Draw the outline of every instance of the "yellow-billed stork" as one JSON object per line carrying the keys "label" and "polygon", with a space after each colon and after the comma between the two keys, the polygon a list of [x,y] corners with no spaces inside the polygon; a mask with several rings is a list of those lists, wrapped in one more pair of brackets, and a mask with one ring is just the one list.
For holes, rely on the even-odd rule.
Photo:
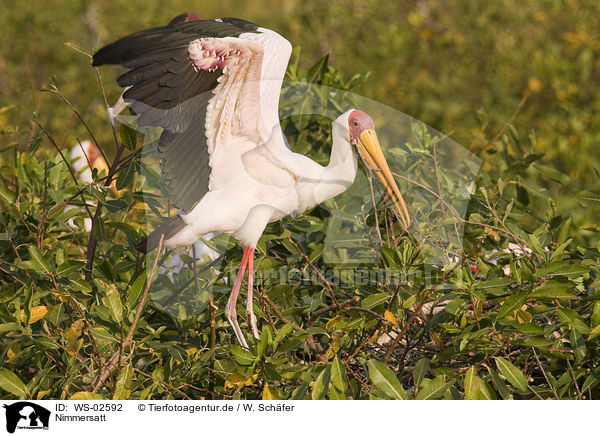
{"label": "yellow-billed stork", "polygon": [[290,43],[276,32],[240,19],[189,20],[182,15],[167,25],[134,33],[100,49],[93,57],[93,65],[120,64],[130,69],[116,80],[119,85],[127,88],[121,98],[137,116],[139,126],[159,126],[164,128],[158,144],[162,171],[171,199],[184,212],[167,220],[142,241],[138,248],[145,252],[155,249],[164,234],[164,246],[172,248],[192,244],[207,232],[225,232],[234,236],[244,248],[242,260],[225,312],[240,344],[247,350],[248,346],[237,320],[236,303],[245,272],[248,267],[247,317],[255,338],[259,335],[252,304],[255,247],[267,224],[293,213],[300,213],[344,191],[353,183],[357,170],[357,156],[361,156],[366,167],[376,173],[391,197],[404,228],[410,225],[409,213],[379,144],[371,117],[360,110],[350,109],[333,121],[331,158],[328,166],[322,166],[306,156],[292,152],[287,146],[278,117],[279,95],[292,48]]}

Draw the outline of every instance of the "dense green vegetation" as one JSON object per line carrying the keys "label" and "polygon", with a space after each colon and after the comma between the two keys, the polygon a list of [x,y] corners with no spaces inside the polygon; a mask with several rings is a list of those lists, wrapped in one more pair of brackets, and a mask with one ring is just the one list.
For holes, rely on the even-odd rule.
{"label": "dense green vegetation", "polygon": [[[184,1],[116,3],[49,1],[41,11],[35,4],[8,3],[0,19],[3,36],[15,43],[2,45],[0,63],[0,362],[0,387],[5,398],[467,398],[599,398],[600,304],[598,295],[600,166],[597,145],[600,134],[598,6],[595,2],[541,1],[523,4],[508,0],[481,3],[433,1],[381,2],[286,3],[278,15],[279,4],[226,2],[195,7]],[[214,268],[153,269],[154,256],[142,257],[134,248],[138,239],[170,213],[152,156],[150,136],[123,128],[113,137],[95,72],[86,55],[63,44],[72,41],[83,53],[130,31],[164,23],[184,9],[206,16],[238,15],[279,31],[302,49],[294,54],[282,103],[283,127],[292,147],[323,163],[327,161],[331,120],[344,108],[369,106],[416,223],[404,233],[375,182],[373,194],[378,206],[371,209],[371,191],[363,171],[349,192],[300,216],[269,225],[258,247],[255,309],[262,333],[260,340],[250,339],[250,352],[239,348],[223,313],[231,283],[242,252],[224,235],[212,242],[224,254]],[[96,183],[84,187],[72,178],[67,148],[92,134],[113,162],[115,189],[106,173],[95,174]],[[358,97],[356,92],[407,113],[453,138],[464,147],[411,119]],[[101,71],[109,103],[121,92],[113,81],[117,70]],[[80,229],[87,214],[96,217],[92,237]],[[238,306],[243,330],[248,331],[243,301]],[[318,103],[318,115],[298,115]],[[374,274],[374,281],[347,271]],[[81,208],[64,211],[67,203]],[[175,305],[165,301],[176,293]]]}

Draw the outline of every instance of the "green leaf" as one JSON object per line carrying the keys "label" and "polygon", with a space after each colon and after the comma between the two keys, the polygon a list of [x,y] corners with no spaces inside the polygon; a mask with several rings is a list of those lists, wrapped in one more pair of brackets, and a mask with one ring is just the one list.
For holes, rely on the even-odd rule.
{"label": "green leaf", "polygon": [[577,329],[572,329],[570,333],[569,338],[572,350],[575,357],[575,362],[580,363],[584,360],[587,354],[587,348],[584,339]]}
{"label": "green leaf", "polygon": [[454,299],[449,301],[446,305],[444,309],[447,312],[453,315],[457,315],[462,306],[466,303],[466,302],[467,301],[461,298],[456,298]]}
{"label": "green leaf", "polygon": [[105,202],[104,205],[109,212],[114,213],[118,212],[119,211],[128,207],[128,203],[122,199],[113,199],[115,200],[110,200]]}
{"label": "green leaf", "polygon": [[0,197],[1,197],[7,202],[5,203],[11,204],[15,202],[17,195],[12,191],[7,188],[4,183],[0,183]]}
{"label": "green leaf", "polygon": [[331,366],[327,365],[321,372],[317,378],[313,387],[312,394],[312,399],[317,400],[322,399],[328,393],[331,370]]}
{"label": "green leaf", "polygon": [[332,363],[331,375],[331,379],[333,386],[343,393],[345,392],[347,388],[346,373],[345,368],[340,359],[337,355],[336,355]]}
{"label": "green leaf", "polygon": [[592,314],[590,318],[591,327],[595,328],[596,327],[600,324],[600,301],[595,301],[593,309]]}
{"label": "green leaf", "polygon": [[330,386],[330,388],[328,392],[328,398],[331,400],[346,400],[347,398],[345,393],[334,386]]}
{"label": "green leaf", "polygon": [[410,308],[411,307],[415,304],[417,299],[417,295],[415,294],[413,294],[402,302],[402,307],[406,309]]}
{"label": "green leaf", "polygon": [[120,137],[122,142],[124,146],[130,150],[134,150],[136,147],[136,140],[137,132],[133,129],[125,124],[121,124],[120,133]]}
{"label": "green leaf", "polygon": [[[563,243],[555,250],[551,256],[550,262],[551,261],[558,260],[561,258],[565,248],[572,242],[572,239],[568,239]],[[568,223],[569,222],[565,223],[568,224]]]}
{"label": "green leaf", "polygon": [[528,337],[530,338],[525,338],[519,341],[519,343],[521,343],[526,346],[532,346],[538,348],[544,348],[552,346],[553,343],[549,340],[545,338],[537,337]]}
{"label": "green leaf", "polygon": [[[539,240],[534,234],[530,234],[529,236],[530,244],[534,251],[538,254],[543,255],[544,251]],[[524,202],[525,205],[528,202]]]}
{"label": "green leaf", "polygon": [[387,265],[392,268],[397,268],[398,264],[397,253],[396,249],[395,249],[388,247],[382,246],[380,249],[383,256],[385,260]]}
{"label": "green leaf", "polygon": [[105,227],[105,223],[104,220],[97,220],[93,226],[94,234],[97,240],[100,241],[104,241],[107,239],[107,235]]}
{"label": "green leaf", "polygon": [[483,380],[480,379],[479,399],[482,400],[494,400],[498,398],[493,394],[491,389],[487,383]]}
{"label": "green leaf", "polygon": [[581,387],[581,389],[582,393],[588,392],[587,391],[595,388],[600,382],[600,378],[599,378],[597,373],[591,373],[585,380]]}
{"label": "green leaf", "polygon": [[35,245],[29,245],[28,248],[32,261],[42,269],[45,273],[50,275],[52,273],[52,269],[50,265],[41,252]]}
{"label": "green leaf", "polygon": [[0,368],[0,387],[6,391],[20,398],[25,398],[29,396],[28,390],[24,384],[16,374],[5,368]]}
{"label": "green leaf", "polygon": [[399,400],[403,400],[408,399],[408,393],[405,391],[397,377],[387,365],[374,359],[370,359],[367,364],[369,378],[373,383],[373,384],[383,391],[384,393],[392,398]]}
{"label": "green leaf", "polygon": [[372,73],[372,71],[367,71],[360,73],[356,74],[345,84],[345,88],[348,89],[354,88],[354,87],[367,80],[368,78]]}
{"label": "green leaf", "polygon": [[281,340],[291,332],[294,326],[294,322],[290,322],[290,323],[285,324],[277,333],[274,340],[274,347],[277,348],[277,346]]}
{"label": "green leaf", "polygon": [[57,274],[60,275],[65,276],[74,271],[80,270],[86,263],[82,261],[73,260],[69,260],[59,264],[57,268]]}
{"label": "green leaf", "polygon": [[116,182],[116,186],[117,190],[121,190],[125,188],[132,181],[135,170],[135,160],[132,159],[130,163],[125,168],[120,171]]}
{"label": "green leaf", "polygon": [[105,344],[116,342],[117,340],[108,330],[107,328],[99,326],[100,327],[90,327],[90,331],[96,340],[100,345]]}
{"label": "green leaf", "polygon": [[6,323],[0,324],[0,333],[4,333],[4,332],[17,330],[21,327],[20,326],[18,323],[14,322],[10,322]]}
{"label": "green leaf", "polygon": [[254,363],[256,359],[255,355],[249,351],[237,346],[232,346],[230,350],[233,356],[237,363],[243,366],[249,366]]}
{"label": "green leaf", "polygon": [[479,394],[481,381],[474,366],[471,366],[465,375],[464,386],[464,390],[465,394],[464,399],[467,400],[475,400],[479,399]]}
{"label": "green leaf", "polygon": [[578,313],[571,309],[558,307],[557,310],[558,315],[561,322],[569,325],[573,329],[582,334],[590,334],[590,329],[584,320]]}
{"label": "green leaf", "polygon": [[477,285],[477,289],[482,290],[494,290],[498,287],[498,290],[503,290],[509,287],[513,279],[506,277],[496,277],[481,283]]}
{"label": "green leaf", "polygon": [[257,351],[258,357],[263,357],[267,347],[273,343],[273,332],[271,327],[272,326],[268,325],[263,327],[260,336],[259,340],[257,343]]}
{"label": "green leaf", "polygon": [[72,288],[81,292],[85,294],[89,294],[93,291],[92,287],[89,282],[88,282],[84,280],[79,279],[75,280],[72,280],[70,283]]}
{"label": "green leaf", "polygon": [[445,382],[445,376],[442,375],[437,377],[432,380],[425,379],[422,384],[422,387],[416,397],[417,400],[433,400],[442,397],[449,388],[454,384],[454,380],[448,381],[450,382]]}
{"label": "green leaf", "polygon": [[133,309],[137,303],[140,296],[145,288],[147,280],[146,274],[140,274],[131,286],[129,290],[129,295],[127,301],[127,305],[129,309]]}
{"label": "green leaf", "polygon": [[539,335],[544,334],[544,330],[542,328],[535,324],[531,323],[522,323],[517,326],[517,330],[521,333],[527,335]]}
{"label": "green leaf", "polygon": [[[600,325],[595,326],[590,332],[588,339],[589,340],[595,339],[596,337],[600,335]],[[2,327],[0,324],[0,328]]]}
{"label": "green leaf", "polygon": [[101,400],[103,399],[102,395],[90,392],[83,391],[79,391],[72,395],[69,399],[70,400]]}
{"label": "green leaf", "polygon": [[413,376],[414,386],[416,387],[420,386],[421,382],[425,376],[429,368],[429,359],[425,358],[422,358],[415,364],[415,368],[413,372]]}
{"label": "green leaf", "polygon": [[570,290],[571,286],[559,282],[549,281],[535,289],[533,292],[528,295],[528,298],[555,299],[570,299],[577,298],[577,296],[574,292]]}
{"label": "green leaf", "polygon": [[119,294],[116,288],[111,288],[109,291],[107,296],[102,298],[103,304],[110,310],[111,316],[117,323],[121,323],[123,319],[123,309]]}
{"label": "green leaf", "polygon": [[113,400],[124,400],[128,399],[131,393],[132,378],[133,370],[131,364],[127,364],[121,369],[117,378],[115,390],[113,396]]}
{"label": "green leaf", "polygon": [[509,383],[518,389],[522,392],[526,392],[528,387],[528,383],[526,378],[519,369],[513,364],[509,361],[503,358],[497,357],[496,362],[497,367],[500,372]]}
{"label": "green leaf", "polygon": [[536,272],[533,276],[534,280],[535,279],[548,276],[552,276],[579,277],[589,272],[588,268],[580,265],[575,265],[567,263],[568,262],[559,261],[557,262],[553,262],[543,267]]}
{"label": "green leaf", "polygon": [[302,400],[305,398],[306,392],[310,384],[310,382],[306,381],[301,383],[299,387],[295,389],[292,393],[291,400]]}
{"label": "green leaf", "polygon": [[502,398],[503,399],[512,399],[512,395],[508,387],[495,371],[491,368],[485,365],[491,377],[493,382],[496,387],[496,389]]}
{"label": "green leaf", "polygon": [[326,54],[316,63],[310,69],[307,74],[307,82],[312,83],[319,83],[322,79],[324,74],[327,69],[328,60],[329,58],[329,54]]}
{"label": "green leaf", "polygon": [[498,319],[504,318],[504,317],[513,315],[515,311],[521,308],[527,299],[527,295],[523,294],[518,295],[514,295],[507,298],[502,305],[496,317]]}
{"label": "green leaf", "polygon": [[502,221],[504,223],[509,216],[512,210],[514,203],[514,199],[510,201],[510,202],[506,207],[505,211]]}
{"label": "green leaf", "polygon": [[361,307],[365,309],[371,309],[387,301],[390,297],[390,295],[386,293],[376,293],[378,294],[373,294],[366,297],[361,303]]}

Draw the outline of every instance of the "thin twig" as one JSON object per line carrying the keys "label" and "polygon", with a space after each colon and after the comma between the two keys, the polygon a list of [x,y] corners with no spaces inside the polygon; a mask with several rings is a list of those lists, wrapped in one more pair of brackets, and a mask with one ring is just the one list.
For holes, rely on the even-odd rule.
{"label": "thin twig", "polygon": [[[465,252],[462,257],[460,262],[458,262],[444,274],[437,283],[433,284],[428,290],[424,291],[423,295],[413,312],[404,325],[401,331],[394,339],[393,343],[388,349],[383,360],[385,364],[388,361],[399,342],[406,333],[414,320],[422,309],[428,298],[434,290],[447,280],[448,277],[457,269],[459,265],[462,265],[464,261],[468,256]],[[478,244],[472,250],[478,249]]]}
{"label": "thin twig", "polygon": [[[96,72],[98,82],[105,105],[108,109],[109,108],[109,104],[108,103],[107,98],[103,84],[102,78],[98,67],[94,67],[94,68]],[[111,122],[110,124],[112,129],[113,137],[115,143],[115,147],[117,147],[118,149],[119,144],[114,124]]]}
{"label": "thin twig", "polygon": [[[214,298],[212,293],[210,293],[209,298],[209,303],[210,325],[211,330],[210,337],[210,348],[211,352],[210,361],[210,370],[214,369],[214,366],[216,358],[215,354],[216,342],[216,326],[215,311]],[[209,395],[208,399],[212,399],[212,395],[214,388],[214,375],[213,371],[210,371],[208,390],[209,391]]]}
{"label": "thin twig", "polygon": [[[13,277],[14,281],[15,280],[22,285],[25,286],[25,283],[15,275],[12,273],[6,270],[0,266],[0,270]],[[2,261],[2,259],[0,259],[0,262],[9,263]]]}
{"label": "thin twig", "polygon": [[[79,182],[72,168],[69,164],[61,150],[51,134],[36,120],[36,123],[38,127],[48,138],[61,157],[63,161],[67,167],[72,178],[76,186],[79,188]],[[83,191],[77,192],[81,197],[85,208],[90,218],[92,218],[91,212],[83,196]]]}
{"label": "thin twig", "polygon": [[[48,212],[43,215],[41,221],[41,225],[50,217],[61,210],[65,206],[69,204],[69,203],[88,189],[87,185],[80,188],[63,202],[55,206]],[[126,165],[133,157],[135,153],[132,153],[121,160],[118,167],[115,172],[115,174],[121,171]],[[97,179],[97,182],[101,182],[105,181],[108,177],[108,175],[101,178]],[[82,198],[87,209],[87,204],[82,196]],[[92,218],[91,211],[87,211],[89,212],[89,217]]]}
{"label": "thin twig", "polygon": [[516,118],[530,95],[529,91],[526,91],[521,100],[519,104],[509,119],[503,126],[499,132],[490,140],[483,147],[480,152],[484,151],[493,144],[500,139],[505,132],[509,125],[513,123]]}
{"label": "thin twig", "polygon": [[495,211],[486,196],[485,200],[486,206],[492,215],[500,224],[504,230],[519,246],[523,254],[531,261],[533,261],[532,257],[526,249],[522,239],[508,229],[503,220],[500,219]]}
{"label": "thin twig", "polygon": [[338,309],[336,310],[342,309],[347,306],[353,303],[357,303],[359,301],[359,297],[354,297],[341,303],[335,303],[331,305],[322,308],[316,311],[311,315],[307,324],[307,328],[312,327],[317,319],[323,314]]}
{"label": "thin twig", "polygon": [[[273,311],[277,317],[283,322],[287,324],[292,322],[284,316],[264,291],[262,293],[262,298],[266,301]],[[310,349],[318,356],[323,352],[323,350],[319,343],[315,342],[313,335],[309,334],[307,337],[307,343]],[[297,331],[302,331],[304,330],[295,323],[293,323],[293,328]]]}
{"label": "thin twig", "polygon": [[[88,241],[87,258],[85,269],[85,279],[90,280],[92,276],[93,261],[95,253],[97,242],[95,234],[95,229],[102,213],[102,205],[98,203],[92,222],[91,229]],[[124,149],[124,144],[119,143],[114,126],[111,122],[112,133],[115,143],[116,151],[114,159],[108,170],[108,174],[105,181],[105,186],[110,186],[115,175],[120,168],[122,168],[121,155]],[[79,114],[64,97],[56,87],[56,91],[75,112],[90,134],[90,135],[105,159],[105,162],[109,162],[102,148],[98,143],[93,134],[83,119]],[[108,107],[106,96],[101,77],[98,68],[95,68],[99,84],[104,100],[106,106]]]}
{"label": "thin twig", "polygon": [[[196,280],[195,276],[192,276],[189,280],[184,283],[179,289],[171,294],[160,301],[160,306],[165,307],[169,305],[182,293],[186,290],[188,286]],[[224,254],[221,255],[209,263],[205,265],[201,268],[197,270],[197,275],[211,268],[224,259]],[[152,321],[156,317],[159,312],[153,312],[147,319],[148,322]],[[166,254],[160,262],[162,264],[165,259]]]}
{"label": "thin twig", "polygon": [[354,350],[351,354],[344,359],[343,360],[344,363],[348,363],[352,361],[358,354],[366,344],[370,341],[372,336],[372,332],[373,332],[379,329],[379,323],[375,328],[374,330],[371,330],[371,333],[367,334],[363,340]]}
{"label": "thin twig", "polygon": [[372,171],[368,170],[368,179],[370,190],[372,205],[373,203],[375,221],[375,225],[379,239],[380,244],[383,245],[378,216],[377,206],[375,201],[373,184],[372,179]]}
{"label": "thin twig", "polygon": [[502,232],[507,234],[513,239],[520,245],[519,241],[525,242],[515,234],[503,228],[483,223],[466,220],[464,219],[455,212],[446,201],[441,198],[437,193],[426,186],[420,183],[396,173],[392,172],[393,175],[402,179],[410,183],[420,187],[433,195],[441,201],[444,205],[450,211],[454,217],[464,224],[476,225],[477,226],[484,227]]}
{"label": "thin twig", "polygon": [[155,382],[157,382],[170,389],[182,395],[185,399],[189,400],[193,399],[179,389],[168,383],[162,380],[157,379],[152,376],[152,375],[140,370],[136,368],[134,368],[135,371],[151,379]]}
{"label": "thin twig", "polygon": [[535,347],[532,347],[532,350],[539,367],[548,385],[553,393],[554,397],[558,400],[560,399],[558,396],[556,391],[554,387],[551,383],[549,379],[537,354],[535,350]]}
{"label": "thin twig", "polygon": [[96,392],[102,384],[109,376],[116,367],[121,355],[123,351],[132,341],[133,335],[139,322],[149,291],[153,279],[158,267],[158,263],[164,239],[164,235],[162,234],[158,245],[156,257],[144,291],[128,333],[124,341],[108,362],[106,368],[97,378],[94,382],[92,392]]}
{"label": "thin twig", "polygon": [[74,107],[72,103],[66,98],[55,84],[51,84],[51,91],[58,95],[69,107],[84,126],[92,139],[93,142],[101,153],[103,158],[104,158],[105,162],[108,162],[108,159],[100,144],[93,134],[92,130],[80,114],[76,107]]}
{"label": "thin twig", "polygon": [[[436,181],[437,191],[440,199],[442,197],[441,184],[440,185],[439,171],[437,159],[437,146],[436,142],[433,142],[433,153],[434,169]],[[460,241],[460,236],[455,220],[453,223],[454,229],[457,237],[457,241]],[[445,225],[444,228],[448,242],[450,242],[450,237],[447,229]],[[442,212],[445,220],[447,217],[446,208],[442,208]]]}
{"label": "thin twig", "polygon": [[330,284],[322,273],[318,268],[316,268],[309,258],[294,241],[289,235],[288,239],[293,246],[295,247],[299,254],[303,257],[310,267],[317,275],[324,285],[328,291],[333,302],[337,303],[333,290]]}
{"label": "thin twig", "polygon": [[[85,270],[85,278],[87,281],[91,280],[92,276],[93,261],[94,259],[97,242],[95,234],[95,229],[100,219],[102,212],[102,205],[100,202],[97,207],[92,221],[90,233],[88,240],[87,259]],[[111,165],[110,165],[107,177],[105,181],[105,186],[110,186],[120,162],[121,155],[124,148],[124,144],[120,144],[117,148],[115,157]]]}
{"label": "thin twig", "polygon": [[569,368],[570,373],[578,395],[578,399],[581,400],[583,399],[581,391],[577,383],[577,381],[571,364],[570,363],[569,359],[566,359],[566,362]]}
{"label": "thin twig", "polygon": [[538,396],[538,399],[543,400],[545,399],[543,398],[530,386],[528,386],[530,390],[534,393],[537,398]]}

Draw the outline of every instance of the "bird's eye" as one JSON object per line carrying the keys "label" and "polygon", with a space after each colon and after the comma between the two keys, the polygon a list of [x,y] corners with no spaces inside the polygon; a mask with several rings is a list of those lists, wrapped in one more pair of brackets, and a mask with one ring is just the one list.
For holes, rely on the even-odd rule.
{"label": "bird's eye", "polygon": [[360,124],[356,121],[353,121],[353,125],[354,127],[358,127],[359,125]]}

